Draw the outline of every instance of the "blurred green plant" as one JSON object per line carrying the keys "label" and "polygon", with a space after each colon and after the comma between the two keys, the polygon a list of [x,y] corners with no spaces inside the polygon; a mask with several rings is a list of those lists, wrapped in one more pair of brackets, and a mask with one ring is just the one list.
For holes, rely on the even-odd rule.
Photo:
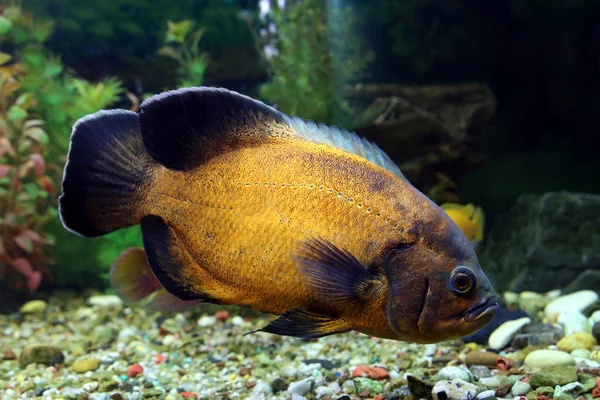
{"label": "blurred green plant", "polygon": [[163,46],[158,50],[158,54],[165,56],[173,60],[178,64],[177,75],[177,86],[182,87],[201,86],[208,63],[208,55],[200,50],[199,43],[205,33],[205,29],[201,28],[194,29],[194,23],[191,19],[178,22],[168,21],[168,28]]}
{"label": "blurred green plant", "polygon": [[359,78],[372,61],[374,54],[364,43],[357,27],[357,17],[351,8],[328,7],[324,0],[306,0],[301,2],[290,2],[283,8],[278,7],[276,0],[271,2],[273,23],[277,26],[273,45],[276,53],[270,57],[271,81],[260,88],[261,96],[284,112],[304,118],[348,128],[352,128],[353,122],[352,111],[343,97],[343,86]]}
{"label": "blurred green plant", "polygon": [[[22,83],[28,76],[20,63],[14,61],[9,53],[0,53],[0,274],[4,283],[11,289],[27,288],[31,292],[36,291],[43,280],[53,278],[48,268],[51,262],[51,250],[55,241],[42,230],[48,220],[57,217],[56,207],[52,197],[55,193],[60,171],[55,164],[47,164],[46,158],[49,142],[49,136],[44,128],[44,122],[36,111],[38,100],[35,94],[26,90]],[[0,44],[11,33],[14,26],[13,21],[18,9],[6,8],[0,18]]]}

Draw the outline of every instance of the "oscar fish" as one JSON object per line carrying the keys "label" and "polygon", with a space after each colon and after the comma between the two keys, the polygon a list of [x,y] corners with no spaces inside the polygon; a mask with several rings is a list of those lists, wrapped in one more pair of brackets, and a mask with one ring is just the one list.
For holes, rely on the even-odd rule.
{"label": "oscar fish", "polygon": [[457,338],[477,331],[491,320],[497,308],[497,297],[467,238],[443,210],[409,183],[397,166],[377,145],[350,132],[290,116],[250,97],[221,88],[198,87],[180,89],[159,94],[143,101],[138,112],[106,109],[82,118],[74,124],[59,199],[59,214],[64,228],[83,237],[96,237],[127,227],[140,224],[144,251],[127,251],[112,265],[111,278],[116,291],[127,300],[140,300],[155,293],[159,309],[180,309],[203,302],[241,306],[279,316],[258,331],[304,338],[316,338],[354,330],[371,336],[426,344]]}

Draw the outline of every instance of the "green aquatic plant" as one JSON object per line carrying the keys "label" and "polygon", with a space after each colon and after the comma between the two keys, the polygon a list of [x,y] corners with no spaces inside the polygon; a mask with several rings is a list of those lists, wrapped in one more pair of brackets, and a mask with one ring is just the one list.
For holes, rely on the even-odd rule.
{"label": "green aquatic plant", "polygon": [[349,7],[341,9],[333,6],[328,7],[324,0],[307,0],[300,2],[292,2],[281,9],[272,1],[272,17],[277,31],[274,40],[275,53],[270,59],[271,81],[261,87],[260,95],[286,113],[330,124],[337,124],[343,127],[352,128],[352,112],[342,95],[344,85],[355,80],[363,74],[373,59],[373,53],[362,39],[357,25],[358,21],[353,10]]}
{"label": "green aquatic plant", "polygon": [[177,85],[181,87],[201,86],[208,64],[208,55],[200,50],[199,43],[206,31],[202,28],[195,28],[193,20],[186,20],[178,22],[168,21],[168,28],[163,46],[158,50],[158,54],[168,57],[176,62],[178,66],[177,73]]}

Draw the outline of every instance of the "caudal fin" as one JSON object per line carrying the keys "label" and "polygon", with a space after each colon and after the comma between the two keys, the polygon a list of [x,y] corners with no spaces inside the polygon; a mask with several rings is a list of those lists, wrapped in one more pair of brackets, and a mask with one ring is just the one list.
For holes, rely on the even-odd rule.
{"label": "caudal fin", "polygon": [[90,237],[103,235],[115,230],[137,224],[141,217],[139,210],[140,197],[143,193],[148,168],[152,161],[146,150],[141,137],[138,113],[124,110],[99,111],[75,122],[72,133],[70,147],[64,172],[62,186],[62,193],[59,199],[59,213],[63,226],[70,231],[81,236]]}

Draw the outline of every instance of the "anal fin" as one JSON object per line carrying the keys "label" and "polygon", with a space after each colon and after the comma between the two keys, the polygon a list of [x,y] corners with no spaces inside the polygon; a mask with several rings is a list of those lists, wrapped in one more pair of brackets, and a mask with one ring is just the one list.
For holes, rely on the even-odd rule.
{"label": "anal fin", "polygon": [[160,216],[150,215],[142,218],[141,224],[144,246],[146,251],[148,262],[154,274],[163,287],[171,294],[177,298],[186,301],[199,300],[216,304],[222,303],[206,293],[205,289],[208,277],[206,273],[196,262],[188,250],[186,244],[173,228],[168,225]]}
{"label": "anal fin", "polygon": [[334,334],[343,333],[351,330],[352,326],[342,319],[310,312],[303,309],[293,309],[285,313],[260,330],[246,333],[248,334],[256,332],[264,332],[276,334],[284,336],[291,336],[305,339],[318,338]]}

